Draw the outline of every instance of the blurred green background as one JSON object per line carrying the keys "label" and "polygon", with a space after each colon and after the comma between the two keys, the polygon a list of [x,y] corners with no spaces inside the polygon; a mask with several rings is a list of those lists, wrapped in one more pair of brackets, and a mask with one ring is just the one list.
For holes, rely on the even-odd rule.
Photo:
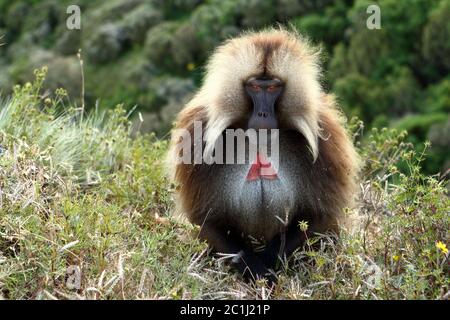
{"label": "blurred green background", "polygon": [[[67,89],[73,102],[80,104],[81,88],[80,64],[76,54],[81,47],[84,63],[86,102],[87,107],[111,108],[122,102],[129,110],[136,105],[144,120],[141,130],[155,131],[162,137],[166,136],[175,115],[200,84],[205,61],[215,46],[225,39],[238,34],[241,30],[258,29],[280,23],[286,25],[290,24],[323,48],[324,86],[337,95],[341,105],[348,117],[357,116],[365,123],[366,132],[372,127],[396,127],[408,130],[410,139],[420,151],[426,139],[432,143],[424,170],[429,173],[444,172],[450,165],[450,0],[382,0],[378,1],[284,0],[168,0],[122,0],[106,1],[80,0],[76,1],[38,0],[21,1],[0,0],[0,83],[0,91],[4,97],[10,93],[14,84],[33,80],[33,69],[48,64],[49,72],[45,85],[50,91],[62,86]],[[375,3],[381,8],[381,30],[370,30],[366,27],[367,7]],[[81,30],[67,30],[67,5],[76,4],[81,7]]]}

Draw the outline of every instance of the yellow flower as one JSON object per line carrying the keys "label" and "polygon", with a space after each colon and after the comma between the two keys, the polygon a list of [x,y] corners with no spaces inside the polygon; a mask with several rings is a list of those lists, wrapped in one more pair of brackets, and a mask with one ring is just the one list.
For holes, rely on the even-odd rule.
{"label": "yellow flower", "polygon": [[436,246],[442,253],[447,254],[449,251],[447,247],[443,242],[439,241],[436,244]]}
{"label": "yellow flower", "polygon": [[61,96],[67,96],[67,92],[66,90],[62,88],[59,88],[55,90],[56,95]]}
{"label": "yellow flower", "polygon": [[306,232],[309,226],[307,221],[299,221],[298,224],[299,227],[302,232]]}
{"label": "yellow flower", "polygon": [[189,71],[193,71],[195,68],[195,64],[193,63],[188,63],[187,66],[186,66]]}
{"label": "yellow flower", "polygon": [[400,258],[400,256],[398,255],[394,255],[393,258],[393,259],[396,263]]}

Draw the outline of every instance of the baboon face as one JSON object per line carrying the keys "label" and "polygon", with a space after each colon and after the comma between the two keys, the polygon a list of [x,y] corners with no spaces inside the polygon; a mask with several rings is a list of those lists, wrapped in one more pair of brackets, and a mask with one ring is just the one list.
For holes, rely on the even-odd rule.
{"label": "baboon face", "polygon": [[282,81],[276,78],[262,77],[255,78],[253,77],[245,82],[245,90],[251,101],[252,109],[251,115],[247,124],[248,128],[259,129],[278,129],[278,121],[276,113],[276,108],[278,99],[282,93],[284,88]]}
{"label": "baboon face", "polygon": [[318,114],[321,107],[321,98],[323,92],[318,80],[320,71],[317,64],[318,56],[317,51],[296,37],[286,32],[275,31],[262,34],[252,34],[231,40],[216,50],[207,67],[207,72],[203,86],[194,101],[205,106],[209,119],[206,131],[206,148],[210,151],[217,139],[226,128],[232,127],[246,129],[250,128],[259,129],[293,129],[304,135],[314,159],[317,158],[318,152],[319,121]]}

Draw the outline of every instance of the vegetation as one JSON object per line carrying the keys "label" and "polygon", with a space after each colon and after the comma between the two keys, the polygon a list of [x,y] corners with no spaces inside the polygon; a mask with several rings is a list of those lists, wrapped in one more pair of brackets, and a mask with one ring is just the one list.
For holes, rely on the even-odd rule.
{"label": "vegetation", "polygon": [[[0,91],[8,93],[13,84],[31,81],[33,69],[45,65],[50,66],[45,87],[54,90],[60,87],[66,88],[74,101],[80,103],[81,74],[76,55],[80,48],[85,59],[87,106],[95,106],[96,99],[101,98],[98,105],[101,110],[125,102],[127,111],[137,105],[144,121],[140,128],[144,131],[155,131],[160,136],[166,136],[173,117],[199,84],[204,63],[216,45],[245,29],[257,29],[277,24],[289,25],[310,37],[323,48],[324,84],[329,90],[336,93],[345,112],[350,116],[357,116],[364,121],[368,133],[372,127],[385,127],[409,130],[408,141],[413,142],[417,152],[423,149],[426,140],[432,143],[427,150],[428,156],[422,164],[426,173],[444,172],[449,168],[450,86],[450,23],[450,0],[421,0],[407,1],[385,0],[197,0],[76,0],[0,0],[0,35],[4,44],[0,49]],[[68,30],[65,23],[68,16],[66,9],[69,4],[78,4],[81,9],[81,30]],[[381,29],[370,30],[366,28],[367,8],[372,3],[378,4],[381,11]]]}
{"label": "vegetation", "polygon": [[206,245],[195,238],[196,228],[173,215],[173,188],[165,178],[163,160],[167,145],[166,141],[157,139],[154,134],[130,137],[131,125],[128,115],[121,106],[108,111],[93,110],[87,115],[73,105],[62,89],[50,94],[42,89],[45,73],[44,69],[36,72],[36,82],[15,86],[11,98],[2,101],[0,107],[0,299],[133,299],[156,298],[169,299],[192,298],[325,299],[448,299],[450,294],[449,261],[450,200],[442,181],[436,176],[423,175],[421,168],[429,146],[417,154],[406,140],[406,133],[391,129],[373,129],[362,139],[363,124],[354,118],[349,124],[365,163],[357,209],[347,212],[351,223],[342,231],[338,242],[326,234],[312,238],[279,270],[279,285],[271,292],[262,281],[252,285],[242,282],[237,275],[229,271],[223,260],[207,255]]}

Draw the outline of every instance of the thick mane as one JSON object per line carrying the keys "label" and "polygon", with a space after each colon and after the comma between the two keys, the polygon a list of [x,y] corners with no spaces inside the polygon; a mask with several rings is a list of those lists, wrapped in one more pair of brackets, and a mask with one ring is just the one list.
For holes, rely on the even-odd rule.
{"label": "thick mane", "polygon": [[286,125],[296,129],[305,136],[315,160],[318,154],[318,139],[320,135],[318,113],[322,105],[317,104],[322,94],[322,90],[318,80],[320,73],[318,62],[318,50],[311,46],[306,39],[297,34],[291,33],[284,30],[272,30],[255,33],[246,33],[240,37],[228,41],[218,47],[208,63],[204,84],[188,106],[204,106],[208,115],[209,123],[205,133],[206,147],[206,152],[212,152],[215,142],[222,132],[235,121],[243,116],[248,107],[248,103],[242,85],[249,77],[260,75],[267,75],[279,78],[285,82],[285,91],[280,101],[280,113],[281,119]]}
{"label": "thick mane", "polygon": [[[178,115],[175,128],[183,130],[173,131],[171,149],[168,156],[171,160],[169,169],[178,187],[178,210],[200,227],[199,237],[206,240],[215,251],[234,256],[231,262],[244,277],[263,277],[275,281],[268,268],[275,268],[279,254],[289,256],[304,243],[306,235],[298,229],[298,221],[308,221],[308,234],[338,231],[342,221],[344,208],[352,205],[360,161],[332,95],[324,93],[319,82],[318,53],[303,37],[283,30],[269,30],[256,33],[247,33],[218,47],[208,63],[204,84],[196,95]],[[281,83],[283,88],[272,107],[277,121],[275,128],[279,129],[280,162],[274,179],[261,174],[257,180],[248,180],[254,164],[182,163],[177,162],[183,152],[178,148],[180,139],[185,139],[176,132],[183,131],[192,137],[198,122],[203,126],[203,140],[190,139],[190,157],[200,148],[204,156],[212,155],[217,140],[229,128],[244,129],[242,123],[249,123],[257,109],[255,101],[249,99],[249,84],[256,79]],[[254,250],[251,239],[262,239],[266,244],[262,252]],[[265,97],[270,93],[266,88]],[[258,112],[260,118],[264,112]]]}
{"label": "thick mane", "polygon": [[[334,179],[338,179],[340,188],[336,194],[337,207],[341,208],[347,204],[353,190],[359,161],[358,157],[346,132],[332,96],[323,92],[319,82],[320,70],[318,64],[318,50],[311,46],[306,39],[297,34],[282,30],[272,29],[268,31],[246,33],[239,37],[228,41],[218,47],[208,63],[204,84],[195,96],[178,115],[175,129],[186,129],[192,133],[194,121],[199,121],[203,124],[205,153],[213,150],[215,142],[227,127],[245,114],[248,105],[243,88],[244,81],[252,76],[266,74],[282,79],[285,83],[285,90],[280,102],[280,116],[284,122],[302,134],[306,140],[314,161],[320,157],[328,160],[336,170]],[[177,156],[174,146],[179,138],[173,135],[172,148],[169,155],[171,176],[179,183],[189,185],[190,191],[181,192],[182,203],[193,209],[198,198],[192,195],[201,193],[200,186],[192,182],[192,175],[195,174],[194,165],[175,165],[174,160]]]}

